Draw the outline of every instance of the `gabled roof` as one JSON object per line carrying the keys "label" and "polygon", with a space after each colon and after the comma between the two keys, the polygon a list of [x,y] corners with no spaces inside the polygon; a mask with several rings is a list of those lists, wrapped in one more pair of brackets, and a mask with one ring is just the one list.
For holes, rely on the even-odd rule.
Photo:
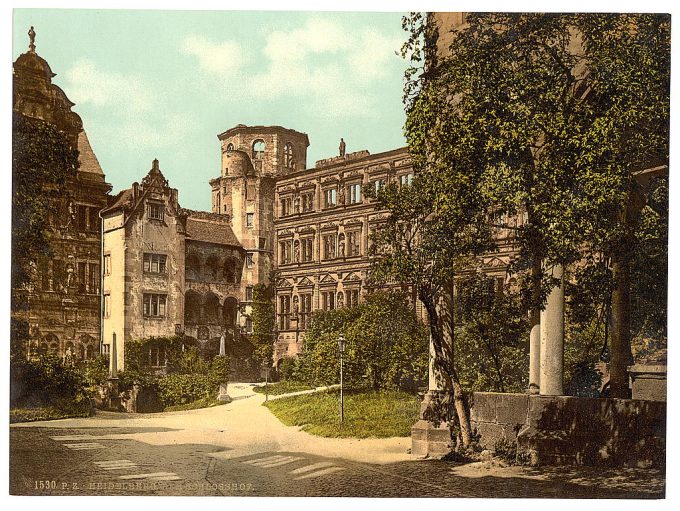
{"label": "gabled roof", "polygon": [[80,166],[79,171],[104,175],[103,171],[96,156],[93,151],[85,131],[81,131],[78,135],[78,146]]}

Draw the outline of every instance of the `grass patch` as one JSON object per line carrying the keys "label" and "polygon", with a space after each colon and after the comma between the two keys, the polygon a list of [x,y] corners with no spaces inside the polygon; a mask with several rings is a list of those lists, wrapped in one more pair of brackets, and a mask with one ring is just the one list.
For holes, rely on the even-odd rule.
{"label": "grass patch", "polygon": [[[314,389],[315,387],[305,383],[301,382],[285,380],[280,382],[270,383],[267,386],[269,395],[280,395],[295,392]],[[261,394],[265,394],[265,386],[258,386],[254,387],[254,391]]]}
{"label": "grass patch", "polygon": [[30,422],[37,421],[52,420],[79,417],[90,417],[90,412],[89,408],[81,407],[81,409],[75,408],[67,411],[47,406],[49,407],[21,408],[16,408],[10,409],[10,423]]}
{"label": "grass patch", "polygon": [[344,407],[344,423],[340,424],[339,411],[339,390],[333,390],[313,394],[288,397],[264,403],[284,424],[298,426],[309,433],[325,437],[383,438],[392,437],[405,437],[410,435],[411,428],[418,418],[420,409],[420,402],[417,396],[401,392],[345,392]]}
{"label": "grass patch", "polygon": [[164,412],[179,411],[190,410],[213,407],[223,405],[227,402],[218,400],[214,397],[206,397],[198,400],[183,404],[169,406],[164,408]]}

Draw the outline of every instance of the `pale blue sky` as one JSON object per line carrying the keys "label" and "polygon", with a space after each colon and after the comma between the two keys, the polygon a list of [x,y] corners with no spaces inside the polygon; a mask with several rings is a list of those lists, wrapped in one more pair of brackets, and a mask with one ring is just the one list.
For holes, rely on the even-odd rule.
{"label": "pale blue sky", "polygon": [[179,189],[182,206],[206,210],[210,208],[209,180],[219,174],[219,145],[216,135],[237,124],[277,124],[309,134],[308,164],[336,154],[340,137],[345,137],[348,152],[364,149],[374,153],[404,146],[402,131],[404,117],[401,94],[406,61],[395,55],[405,38],[399,13],[377,13],[90,10],[19,9],[14,11],[13,58],[28,50],[28,27],[35,26],[37,53],[47,60],[56,76],[53,81],[64,89],[81,116],[92,145],[115,192],[144,177],[155,157],[172,186]]}

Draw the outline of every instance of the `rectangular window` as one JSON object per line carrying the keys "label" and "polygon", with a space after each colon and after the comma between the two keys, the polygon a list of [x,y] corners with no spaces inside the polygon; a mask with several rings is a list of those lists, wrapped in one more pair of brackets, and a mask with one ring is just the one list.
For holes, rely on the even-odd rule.
{"label": "rectangular window", "polygon": [[87,213],[88,207],[81,205],[77,205],[77,213],[78,217],[77,220],[77,224],[78,230],[83,231],[87,230]]}
{"label": "rectangular window", "polygon": [[310,212],[314,210],[314,192],[308,192],[303,194],[302,195],[302,212]]}
{"label": "rectangular window", "polygon": [[348,242],[348,247],[347,251],[349,256],[357,256],[361,255],[360,245],[361,241],[361,236],[359,231],[351,231],[353,232],[348,232],[347,236]]}
{"label": "rectangular window", "polygon": [[311,238],[306,238],[301,240],[302,248],[302,262],[309,262],[313,260],[313,238],[309,237]]}
{"label": "rectangular window", "polygon": [[166,273],[167,265],[166,267],[167,260],[167,256],[163,254],[144,253],[143,258],[143,271],[146,273]]}
{"label": "rectangular window", "polygon": [[248,301],[252,301],[253,299],[253,286],[247,286],[245,289],[245,300]]}
{"label": "rectangular window", "polygon": [[250,228],[252,228],[254,225],[254,213],[246,213],[246,226]]}
{"label": "rectangular window", "polygon": [[252,268],[254,265],[254,258],[252,253],[247,253],[246,256],[246,267],[248,268]]}
{"label": "rectangular window", "polygon": [[111,273],[111,255],[109,254],[105,254],[103,260],[104,258],[104,275],[110,275]]}
{"label": "rectangular window", "polygon": [[335,310],[335,291],[321,292],[322,300],[322,306],[323,310]]}
{"label": "rectangular window", "polygon": [[253,329],[253,323],[251,318],[250,317],[246,317],[245,322],[245,330],[248,334],[252,333]]}
{"label": "rectangular window", "polygon": [[143,296],[143,311],[145,317],[164,317],[166,314],[166,303],[167,297],[163,294],[157,294],[145,293]]}
{"label": "rectangular window", "polygon": [[323,259],[331,259],[335,258],[336,248],[336,234],[328,235],[323,236]]}
{"label": "rectangular window", "polygon": [[291,241],[281,241],[280,244],[280,258],[281,264],[289,264],[291,261]]}
{"label": "rectangular window", "polygon": [[103,355],[108,357],[110,354],[110,345],[108,344],[102,344],[102,353]]}
{"label": "rectangular window", "polygon": [[349,186],[349,192],[350,204],[354,204],[362,202],[361,201],[361,184],[354,184]]}
{"label": "rectangular window", "polygon": [[99,230],[99,221],[98,210],[94,207],[90,207],[89,210],[89,230],[91,231],[98,232]]}
{"label": "rectangular window", "polygon": [[105,294],[104,297],[104,317],[109,319],[110,315],[110,294]]}
{"label": "rectangular window", "polygon": [[291,199],[292,198],[289,197],[281,199],[281,217],[284,217],[289,215],[292,214],[291,207]]}
{"label": "rectangular window", "polygon": [[307,325],[308,326],[311,315],[312,309],[312,294],[310,293],[300,294],[301,299],[300,320],[300,325],[301,329],[306,329]]}
{"label": "rectangular window", "polygon": [[79,293],[85,293],[87,288],[86,273],[87,263],[81,262],[77,262],[78,285],[78,289]]}
{"label": "rectangular window", "polygon": [[326,190],[325,191],[325,207],[327,208],[331,208],[336,206],[337,202],[337,189],[335,188],[331,188]]}
{"label": "rectangular window", "polygon": [[99,269],[99,265],[95,263],[89,263],[89,270],[88,287],[87,292],[91,294],[99,294],[99,280],[100,276]]}
{"label": "rectangular window", "polygon": [[413,173],[411,173],[400,176],[400,186],[402,187],[411,186],[413,177]]}
{"label": "rectangular window", "polygon": [[345,292],[347,308],[348,307],[355,307],[358,305],[359,301],[359,290],[348,290]]}
{"label": "rectangular window", "polygon": [[148,217],[151,219],[160,220],[164,220],[164,204],[158,203],[149,202],[147,210]]}
{"label": "rectangular window", "polygon": [[378,180],[374,181],[374,188],[376,193],[378,193],[385,185],[385,181],[382,179],[376,179]]}
{"label": "rectangular window", "polygon": [[290,327],[290,296],[286,295],[282,296],[279,296],[279,331],[288,330]]}

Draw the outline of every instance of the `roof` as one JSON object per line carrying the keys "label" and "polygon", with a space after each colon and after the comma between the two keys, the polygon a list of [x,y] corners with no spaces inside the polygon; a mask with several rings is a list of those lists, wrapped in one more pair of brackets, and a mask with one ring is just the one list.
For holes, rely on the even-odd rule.
{"label": "roof", "polygon": [[186,210],[189,214],[186,224],[187,238],[192,240],[239,247],[241,246],[230,225],[228,216],[210,213]]}
{"label": "roof", "polygon": [[79,171],[88,172],[103,175],[104,174],[96,156],[93,151],[85,131],[81,131],[78,136],[78,146],[80,165]]}
{"label": "roof", "polygon": [[128,188],[121,191],[115,196],[110,199],[110,203],[108,206],[101,210],[102,214],[110,212],[118,209],[122,207],[126,202],[131,202],[132,198],[132,189]]}

